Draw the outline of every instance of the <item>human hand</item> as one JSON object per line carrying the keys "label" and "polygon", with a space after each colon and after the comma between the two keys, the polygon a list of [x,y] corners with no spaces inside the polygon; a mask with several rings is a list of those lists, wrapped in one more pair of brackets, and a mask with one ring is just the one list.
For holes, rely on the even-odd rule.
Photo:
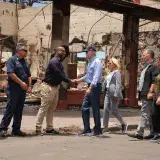
{"label": "human hand", "polygon": [[72,79],[71,82],[71,84],[76,84],[77,83],[76,79]]}
{"label": "human hand", "polygon": [[32,88],[29,86],[27,90],[28,93],[30,94],[32,92]]}
{"label": "human hand", "polygon": [[159,96],[156,102],[157,105],[160,105],[160,98]]}
{"label": "human hand", "polygon": [[23,81],[20,85],[22,89],[27,90],[27,84],[24,82]]}
{"label": "human hand", "polygon": [[147,99],[153,99],[154,94],[152,93],[148,93],[147,95]]}
{"label": "human hand", "polygon": [[88,88],[85,93],[85,96],[89,96],[91,92],[91,90],[92,89]]}

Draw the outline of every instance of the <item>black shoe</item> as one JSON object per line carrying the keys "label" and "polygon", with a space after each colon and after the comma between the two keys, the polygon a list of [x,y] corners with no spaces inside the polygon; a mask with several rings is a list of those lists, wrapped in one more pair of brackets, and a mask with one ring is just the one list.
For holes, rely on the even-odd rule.
{"label": "black shoe", "polygon": [[136,138],[136,139],[143,140],[143,136],[140,135],[136,133],[132,134],[127,134],[129,137]]}
{"label": "black shoe", "polygon": [[91,132],[91,130],[84,130],[80,132],[79,131],[78,136],[82,136],[89,135]]}
{"label": "black shoe", "polygon": [[160,139],[160,135],[156,135],[151,139],[149,140],[154,141],[155,141]]}
{"label": "black shoe", "polygon": [[150,134],[149,135],[144,137],[144,139],[149,140],[155,137],[153,136],[155,135]]}
{"label": "black shoe", "polygon": [[12,134],[14,136],[24,137],[28,135],[26,133],[21,131],[22,130],[17,130],[19,131],[12,131],[11,135]]}
{"label": "black shoe", "polygon": [[128,129],[128,124],[122,124],[122,133],[126,133],[127,129]]}
{"label": "black shoe", "polygon": [[36,130],[36,135],[39,136],[43,136],[43,132],[42,134],[41,130]]}
{"label": "black shoe", "polygon": [[93,132],[89,135],[90,137],[94,136],[98,136],[102,135],[102,132],[100,131],[98,132]]}
{"label": "black shoe", "polygon": [[58,135],[61,134],[57,131],[53,129],[49,130],[46,130],[47,135],[48,134],[54,135]]}
{"label": "black shoe", "polygon": [[4,130],[1,130],[0,133],[0,137],[7,137],[8,136],[8,132]]}

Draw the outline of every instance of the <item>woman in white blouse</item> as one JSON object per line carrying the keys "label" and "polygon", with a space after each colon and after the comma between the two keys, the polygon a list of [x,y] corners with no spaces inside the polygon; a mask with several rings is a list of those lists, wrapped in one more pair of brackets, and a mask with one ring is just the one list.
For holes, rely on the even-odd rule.
{"label": "woman in white blouse", "polygon": [[108,66],[109,74],[107,75],[103,85],[103,89],[105,94],[104,107],[103,124],[104,128],[103,132],[108,131],[109,115],[110,110],[111,112],[118,120],[121,123],[122,127],[122,133],[125,133],[127,129],[127,124],[123,119],[118,109],[119,101],[123,99],[121,88],[122,88],[121,81],[121,74],[119,68],[120,70],[120,65],[117,59],[113,58],[111,58],[108,63]]}

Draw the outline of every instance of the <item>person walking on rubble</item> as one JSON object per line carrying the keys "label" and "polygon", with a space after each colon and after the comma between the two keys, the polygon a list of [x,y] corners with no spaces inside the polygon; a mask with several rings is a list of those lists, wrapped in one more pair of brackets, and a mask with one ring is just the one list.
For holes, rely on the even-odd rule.
{"label": "person walking on rubble", "polygon": [[24,44],[20,43],[19,43],[16,48],[16,55],[15,55],[10,58],[9,59],[7,63],[8,85],[7,88],[8,99],[8,103],[6,107],[6,110],[2,119],[0,126],[0,136],[5,137],[8,135],[7,130],[13,116],[12,135],[17,136],[25,136],[26,134],[20,130],[21,126],[22,116],[23,109],[26,96],[26,91],[31,92],[31,77],[30,70],[28,64],[25,59],[27,55],[27,50]]}
{"label": "person walking on rubble", "polygon": [[63,68],[62,62],[66,56],[65,48],[63,47],[57,47],[55,51],[56,52],[54,56],[49,62],[45,73],[45,77],[42,84],[41,85],[41,105],[39,109],[36,121],[36,133],[37,135],[41,135],[42,133],[42,126],[45,115],[46,117],[46,133],[49,134],[59,134],[53,127],[53,115],[58,103],[59,93],[60,84],[63,82],[70,83],[74,83],[74,81],[67,78],[64,72],[64,66]]}

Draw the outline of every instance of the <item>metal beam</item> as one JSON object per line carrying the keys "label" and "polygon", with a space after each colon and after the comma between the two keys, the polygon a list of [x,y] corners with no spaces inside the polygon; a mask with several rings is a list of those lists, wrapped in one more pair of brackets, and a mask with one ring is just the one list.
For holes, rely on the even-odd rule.
{"label": "metal beam", "polygon": [[138,55],[138,50],[139,32],[139,18],[132,16],[126,15],[128,16],[124,16],[123,27],[123,32],[122,51],[122,76],[123,84],[125,87],[125,104],[131,106],[137,106],[137,102],[138,103],[136,98],[137,92],[137,81]]}
{"label": "metal beam", "polygon": [[122,14],[127,14],[131,15],[136,16],[139,18],[142,18],[155,21],[160,21],[160,9],[158,9],[147,6],[140,5],[124,1],[118,0],[70,0],[71,3],[77,5],[85,7],[92,8],[100,10],[102,10],[110,12],[114,12]]}

